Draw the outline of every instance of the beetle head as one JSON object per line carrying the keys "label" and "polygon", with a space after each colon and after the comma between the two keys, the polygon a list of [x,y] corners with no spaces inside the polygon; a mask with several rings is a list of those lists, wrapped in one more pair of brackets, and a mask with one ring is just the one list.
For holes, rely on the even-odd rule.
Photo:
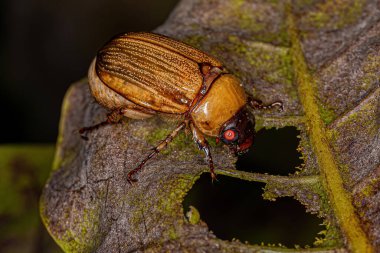
{"label": "beetle head", "polygon": [[226,122],[225,122],[221,128],[218,139],[219,139],[225,144],[229,146],[231,150],[235,152],[235,154],[241,154],[247,152],[249,148],[253,143],[254,135],[255,134],[254,127],[254,118],[251,117],[247,110],[244,108],[239,110],[235,115]]}

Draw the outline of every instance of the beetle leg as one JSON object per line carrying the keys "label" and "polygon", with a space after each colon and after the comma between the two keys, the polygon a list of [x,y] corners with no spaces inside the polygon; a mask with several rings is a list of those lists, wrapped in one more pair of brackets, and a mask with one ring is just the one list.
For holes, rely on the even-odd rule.
{"label": "beetle leg", "polygon": [[80,128],[79,133],[81,134],[81,138],[85,140],[88,140],[88,138],[86,135],[82,135],[86,133],[86,134],[103,126],[110,124],[114,124],[120,122],[123,116],[123,108],[118,108],[120,109],[116,109],[107,114],[107,120],[104,121],[92,126]]}
{"label": "beetle leg", "polygon": [[267,105],[264,105],[261,100],[254,99],[253,97],[249,96],[248,97],[248,101],[247,101],[250,106],[254,109],[271,109],[276,106],[279,107],[280,111],[284,110],[283,109],[283,103],[281,101],[277,101]]}
{"label": "beetle leg", "polygon": [[202,92],[203,96],[215,79],[224,72],[225,72],[223,68],[222,67],[212,66],[211,64],[207,63],[199,63],[198,66],[199,64],[200,71],[203,77],[203,82],[201,90],[201,94]]}
{"label": "beetle leg", "polygon": [[206,160],[209,166],[211,175],[212,181],[216,180],[216,175],[214,171],[214,165],[210,150],[208,143],[202,132],[192,123],[190,123],[191,130],[193,135],[193,139],[197,145],[200,150],[204,151],[204,152],[206,156]]}
{"label": "beetle leg", "polygon": [[134,182],[138,180],[134,179],[133,178],[134,173],[135,174],[142,169],[146,162],[152,158],[168,145],[178,134],[182,129],[186,127],[188,121],[184,121],[178,125],[176,129],[175,129],[163,140],[156,146],[153,150],[136,168],[132,170],[128,173],[127,177],[128,182]]}

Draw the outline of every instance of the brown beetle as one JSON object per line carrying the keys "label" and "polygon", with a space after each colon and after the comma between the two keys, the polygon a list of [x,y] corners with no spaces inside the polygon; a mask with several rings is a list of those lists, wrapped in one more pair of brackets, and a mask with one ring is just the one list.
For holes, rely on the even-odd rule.
{"label": "brown beetle", "polygon": [[141,169],[147,161],[158,153],[170,143],[182,129],[189,127],[193,135],[193,139],[200,149],[204,151],[209,165],[212,179],[215,179],[214,166],[209,146],[204,135],[215,137],[227,145],[236,153],[246,152],[253,142],[254,130],[254,117],[251,117],[246,108],[247,104],[257,109],[267,109],[275,105],[282,107],[281,102],[276,102],[266,106],[246,95],[241,82],[233,75],[228,73],[221,62],[203,52],[183,43],[158,34],[140,32],[123,34],[115,37],[100,50],[89,68],[89,85],[92,94],[99,103],[112,111],[108,116],[107,120],[94,126],[82,128],[79,132],[82,134],[97,128],[102,125],[118,122],[122,116],[137,119],[148,118],[156,114],[171,117],[175,116],[180,119],[179,124],[137,167],[128,173],[128,180],[133,181],[133,175]]}

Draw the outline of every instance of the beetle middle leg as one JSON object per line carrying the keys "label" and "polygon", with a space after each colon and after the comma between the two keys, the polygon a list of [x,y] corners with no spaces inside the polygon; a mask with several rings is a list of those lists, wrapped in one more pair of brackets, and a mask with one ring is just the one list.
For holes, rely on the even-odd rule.
{"label": "beetle middle leg", "polygon": [[168,145],[178,134],[182,129],[186,127],[188,121],[184,121],[178,125],[176,129],[175,129],[163,140],[156,146],[153,150],[136,168],[132,170],[128,173],[127,177],[128,182],[133,182],[138,181],[132,177],[135,174],[142,169],[146,162],[152,158]]}
{"label": "beetle middle leg", "polygon": [[274,107],[278,107],[282,112],[283,108],[283,103],[281,101],[277,101],[267,105],[264,105],[261,100],[254,99],[253,97],[249,96],[248,97],[248,102],[247,100],[248,105],[249,105],[254,109],[272,109]]}
{"label": "beetle middle leg", "polygon": [[206,156],[206,160],[209,166],[211,175],[212,181],[216,180],[216,175],[214,171],[214,165],[210,150],[208,143],[202,132],[192,123],[190,123],[190,127],[193,135],[193,139],[196,143],[199,149],[203,151],[205,151],[204,152]]}

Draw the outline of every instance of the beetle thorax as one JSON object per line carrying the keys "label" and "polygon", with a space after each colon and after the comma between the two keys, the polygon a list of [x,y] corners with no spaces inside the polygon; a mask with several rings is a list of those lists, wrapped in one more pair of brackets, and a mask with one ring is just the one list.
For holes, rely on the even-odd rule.
{"label": "beetle thorax", "polygon": [[230,74],[224,74],[215,81],[205,96],[191,113],[191,116],[196,126],[205,134],[211,136],[218,136],[221,126],[237,113],[246,103],[246,96],[240,81],[237,78]]}

